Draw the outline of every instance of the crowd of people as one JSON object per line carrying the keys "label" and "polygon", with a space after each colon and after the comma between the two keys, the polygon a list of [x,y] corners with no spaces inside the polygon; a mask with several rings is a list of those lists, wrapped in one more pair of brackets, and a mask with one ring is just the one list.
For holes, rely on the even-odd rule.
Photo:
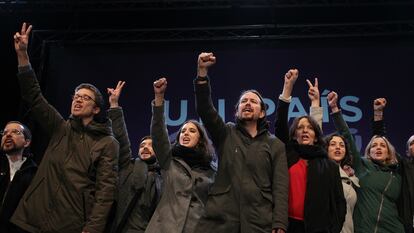
{"label": "crowd of people", "polygon": [[[165,94],[167,87],[167,78],[156,79],[153,84],[154,96],[150,128],[150,134],[140,139],[138,158],[133,157],[126,122],[119,102],[125,82],[121,81],[113,88],[107,88],[109,109],[105,111],[104,96],[93,84],[83,83],[74,89],[69,117],[65,119],[43,96],[27,52],[32,27],[23,22],[21,30],[14,35],[14,44],[18,62],[17,78],[21,89],[21,100],[28,108],[27,115],[36,122],[49,141],[40,163],[36,164],[28,150],[32,140],[30,128],[18,121],[9,121],[1,132],[0,176],[0,233],[53,233],[98,233],[103,232],[118,233],[137,232],[160,233],[190,233],[194,232],[231,233],[412,233],[414,222],[414,135],[408,139],[406,153],[400,156],[386,135],[384,113],[387,102],[384,98],[374,99],[373,106],[372,137],[364,152],[360,153],[338,106],[338,94],[332,90],[327,98],[336,132],[324,136],[322,128],[323,110],[320,105],[319,82],[306,80],[309,88],[307,95],[311,103],[310,114],[295,118],[289,127],[288,111],[295,82],[300,77],[297,69],[288,70],[283,79],[283,90],[278,99],[275,121],[275,131],[271,132],[262,95],[256,90],[243,91],[235,104],[235,122],[224,122],[212,103],[209,69],[217,62],[214,53],[200,53],[197,62],[197,76],[194,81],[197,114],[203,122],[190,119],[182,124],[174,140],[170,140],[164,115]],[[217,166],[213,165],[213,157],[217,157]]]}

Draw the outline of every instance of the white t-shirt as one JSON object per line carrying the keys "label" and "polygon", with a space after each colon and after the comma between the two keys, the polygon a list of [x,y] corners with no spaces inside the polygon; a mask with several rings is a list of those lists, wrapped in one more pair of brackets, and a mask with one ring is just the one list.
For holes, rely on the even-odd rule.
{"label": "white t-shirt", "polygon": [[9,162],[10,174],[10,181],[12,181],[16,172],[21,169],[22,164],[25,162],[26,158],[27,157],[23,157],[21,158],[23,159],[19,160],[13,162],[10,158],[12,156],[7,155],[7,157]]}

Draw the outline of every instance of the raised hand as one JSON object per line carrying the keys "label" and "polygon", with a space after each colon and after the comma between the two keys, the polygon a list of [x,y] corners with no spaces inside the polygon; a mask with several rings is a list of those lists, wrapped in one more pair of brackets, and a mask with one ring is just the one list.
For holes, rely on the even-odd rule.
{"label": "raised hand", "polygon": [[27,27],[27,23],[23,23],[22,27],[20,32],[16,32],[14,36],[14,44],[16,52],[17,53],[26,53],[27,51],[30,33],[32,29],[32,25],[31,25]]}
{"label": "raised hand", "polygon": [[308,96],[311,102],[311,106],[315,107],[319,107],[320,105],[320,95],[318,85],[318,80],[319,79],[315,78],[315,82],[313,85],[309,79],[306,80],[306,81],[309,87],[308,92]]}
{"label": "raised hand", "polygon": [[350,177],[354,176],[355,172],[353,168],[352,167],[348,165],[344,165],[343,169],[349,177]]}
{"label": "raised hand", "polygon": [[164,78],[157,79],[159,80],[154,81],[153,85],[154,87],[154,93],[157,94],[164,94],[167,86],[167,79],[163,77]]}
{"label": "raised hand", "polygon": [[285,74],[284,78],[285,84],[286,86],[286,84],[291,85],[293,86],[295,83],[298,77],[299,71],[296,69],[291,69]]}
{"label": "raised hand", "polygon": [[198,77],[206,77],[208,73],[208,68],[215,64],[216,62],[216,58],[213,53],[210,53],[204,52],[198,55],[198,62],[197,73]]}
{"label": "raised hand", "polygon": [[332,112],[334,113],[339,111],[338,105],[337,104],[338,98],[338,94],[335,92],[333,91],[329,93],[327,97],[328,103],[328,104],[330,107]]}
{"label": "raised hand", "polygon": [[123,88],[125,84],[125,81],[118,81],[118,83],[115,89],[113,88],[107,88],[107,93],[109,94],[109,98],[110,108],[114,108],[119,107],[119,98],[121,94]]}
{"label": "raised hand", "polygon": [[18,65],[21,66],[25,66],[30,64],[29,57],[27,53],[28,44],[29,40],[30,33],[32,29],[31,25],[27,27],[27,23],[23,23],[22,27],[20,32],[16,32],[13,38],[14,38],[14,45],[18,60]]}
{"label": "raised hand", "polygon": [[375,99],[373,104],[374,112],[374,121],[379,121],[383,119],[383,112],[387,102],[385,98],[379,98]]}
{"label": "raised hand", "polygon": [[299,73],[300,72],[296,69],[291,69],[285,74],[284,79],[284,85],[282,93],[283,98],[288,99],[290,99],[293,88],[294,85],[298,77]]}
{"label": "raised hand", "polygon": [[167,86],[167,79],[164,77],[153,82],[155,83],[153,83],[155,98],[155,106],[160,106],[162,105],[164,100],[164,96]]}
{"label": "raised hand", "polygon": [[377,98],[376,100],[375,98],[373,105],[374,111],[383,111],[386,106],[387,101],[386,100],[385,98]]}

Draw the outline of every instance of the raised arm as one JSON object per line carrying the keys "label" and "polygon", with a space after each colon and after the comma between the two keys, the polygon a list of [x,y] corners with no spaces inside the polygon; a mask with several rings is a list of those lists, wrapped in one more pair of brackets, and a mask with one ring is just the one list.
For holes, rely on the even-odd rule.
{"label": "raised arm", "polygon": [[39,125],[46,134],[46,138],[50,138],[53,133],[60,124],[64,121],[61,115],[57,112],[55,108],[50,105],[43,96],[38,82],[30,64],[30,60],[27,51],[30,34],[32,26],[27,26],[27,24],[23,23],[21,30],[14,35],[14,45],[18,62],[18,79],[20,87],[20,91],[22,100],[28,108],[29,113]]}
{"label": "raised arm", "polygon": [[279,98],[276,111],[275,124],[275,135],[286,144],[288,143],[289,139],[288,113],[289,106],[291,99],[291,94],[293,90],[293,87],[298,77],[299,73],[297,69],[291,69],[284,75],[284,84],[282,93]]}
{"label": "raised arm", "polygon": [[320,105],[320,94],[318,86],[318,80],[319,79],[315,78],[315,81],[313,85],[308,78],[306,81],[309,87],[308,92],[308,96],[311,102],[310,110],[309,114],[318,124],[321,129],[322,129],[323,114],[323,110],[321,106]]}
{"label": "raised arm", "polygon": [[128,135],[127,127],[126,126],[122,107],[119,106],[119,98],[122,92],[125,82],[123,81],[119,81],[115,89],[113,88],[107,88],[107,93],[108,91],[109,97],[110,109],[108,109],[108,116],[112,122],[112,126],[114,137],[118,140],[120,149],[119,152],[119,170],[120,172],[124,169],[129,165],[132,158],[131,145]]}
{"label": "raised arm", "polygon": [[168,169],[170,163],[172,159],[170,151],[170,143],[167,128],[165,124],[164,107],[164,97],[165,91],[167,87],[167,82],[166,78],[162,78],[157,80],[153,83],[154,91],[155,98],[152,104],[152,108],[153,112],[152,114],[151,129],[151,135],[153,142],[153,148],[159,162],[160,166],[164,169]]}
{"label": "raised arm", "polygon": [[372,134],[374,135],[378,135],[385,136],[386,134],[385,123],[384,125],[383,116],[384,110],[386,106],[387,102],[385,98],[378,98],[374,100],[373,106],[374,112],[374,116],[372,124]]}
{"label": "raised arm", "polygon": [[[211,97],[211,89],[208,77],[208,70],[211,66],[215,64],[216,58],[213,53],[201,53],[198,57],[197,77],[194,82],[195,95],[196,99],[196,108],[197,112],[201,119],[206,129],[209,133],[216,148],[220,148],[226,133],[226,128],[224,122],[213,105]],[[217,154],[220,156],[220,153]]]}
{"label": "raised arm", "polygon": [[363,171],[360,169],[364,169],[362,165],[362,161],[360,153],[356,146],[355,141],[352,134],[351,133],[347,124],[343,118],[342,114],[337,104],[338,98],[338,96],[336,92],[330,92],[327,97],[328,103],[330,107],[331,111],[331,116],[333,120],[336,129],[338,133],[344,137],[348,141],[353,161],[353,167],[357,172],[359,171]]}

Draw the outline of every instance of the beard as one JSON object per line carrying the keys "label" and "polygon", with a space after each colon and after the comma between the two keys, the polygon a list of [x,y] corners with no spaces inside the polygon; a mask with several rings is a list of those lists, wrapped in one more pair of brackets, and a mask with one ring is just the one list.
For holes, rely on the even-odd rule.
{"label": "beard", "polygon": [[253,114],[246,114],[242,113],[237,117],[242,121],[249,122],[253,121],[257,121],[258,119],[258,117]]}
{"label": "beard", "polygon": [[17,148],[15,144],[14,143],[10,146],[8,146],[2,145],[1,150],[5,153],[9,155],[17,154],[22,151],[22,148]]}

